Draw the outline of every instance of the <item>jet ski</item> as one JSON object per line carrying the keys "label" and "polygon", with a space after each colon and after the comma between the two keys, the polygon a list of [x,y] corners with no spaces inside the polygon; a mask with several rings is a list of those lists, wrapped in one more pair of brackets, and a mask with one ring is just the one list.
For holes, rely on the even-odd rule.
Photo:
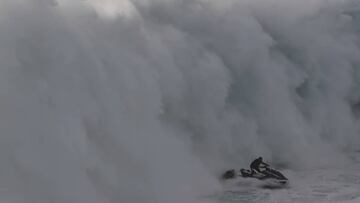
{"label": "jet ski", "polygon": [[238,177],[249,178],[254,178],[268,183],[272,185],[277,186],[275,185],[282,186],[287,185],[288,181],[288,179],[280,172],[274,169],[267,166],[263,166],[265,167],[262,167],[260,172],[256,172],[252,173],[252,171],[247,169],[240,169],[239,174],[236,170],[232,169],[227,171],[223,173],[221,178],[224,180],[234,179]]}
{"label": "jet ski", "polygon": [[280,172],[274,169],[269,167],[265,167],[265,169],[259,172],[256,172],[252,173],[251,170],[245,169],[240,169],[240,176],[244,178],[255,178],[259,180],[265,181],[269,183],[271,183],[285,185],[288,183],[288,179]]}

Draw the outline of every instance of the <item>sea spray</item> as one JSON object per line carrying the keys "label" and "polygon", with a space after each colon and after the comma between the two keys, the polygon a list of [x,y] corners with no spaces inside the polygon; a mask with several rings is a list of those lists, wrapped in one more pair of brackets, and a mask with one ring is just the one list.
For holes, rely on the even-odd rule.
{"label": "sea spray", "polygon": [[127,203],[210,202],[209,195],[218,188],[217,174],[227,167],[247,167],[250,160],[261,154],[267,161],[295,170],[301,167],[311,168],[343,162],[343,150],[355,150],[359,143],[358,127],[359,85],[359,27],[357,7],[349,1],[293,1],[241,1],[181,0],[127,1],[123,0],[87,1],[3,0],[0,4],[0,121],[1,202],[77,202],[122,202]]}

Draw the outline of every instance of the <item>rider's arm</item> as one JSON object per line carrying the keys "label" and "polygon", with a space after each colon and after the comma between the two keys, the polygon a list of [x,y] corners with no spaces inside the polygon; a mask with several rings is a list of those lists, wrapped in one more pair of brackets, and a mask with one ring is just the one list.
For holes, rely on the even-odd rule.
{"label": "rider's arm", "polygon": [[263,162],[258,166],[261,168],[265,168],[269,167],[269,165]]}

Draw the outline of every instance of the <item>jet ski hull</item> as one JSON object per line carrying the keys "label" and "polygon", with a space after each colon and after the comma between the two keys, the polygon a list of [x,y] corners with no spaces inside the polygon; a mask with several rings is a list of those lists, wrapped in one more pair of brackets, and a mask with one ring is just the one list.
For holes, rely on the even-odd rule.
{"label": "jet ski hull", "polygon": [[287,178],[281,173],[278,171],[274,169],[268,168],[266,168],[266,170],[259,172],[252,172],[251,170],[243,169],[239,170],[241,171],[237,171],[233,169],[229,170],[222,174],[222,178],[223,180],[234,179],[238,177],[248,178],[252,178],[260,180],[265,182],[265,187],[275,188],[278,187],[282,187],[286,186],[289,182]]}

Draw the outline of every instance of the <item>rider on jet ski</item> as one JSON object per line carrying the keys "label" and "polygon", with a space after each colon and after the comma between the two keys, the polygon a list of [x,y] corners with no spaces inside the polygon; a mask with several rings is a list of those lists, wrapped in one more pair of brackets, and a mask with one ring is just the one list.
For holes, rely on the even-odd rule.
{"label": "rider on jet ski", "polygon": [[260,169],[261,165],[263,167],[268,167],[269,165],[263,162],[263,161],[262,157],[260,157],[256,159],[250,164],[251,172],[251,174],[254,174],[256,172],[261,173]]}
{"label": "rider on jet ski", "polygon": [[[272,180],[270,181],[277,183],[275,184],[285,185],[288,183],[288,179],[280,172],[274,169],[270,168],[270,166],[266,163],[264,163],[262,157],[260,157],[256,159],[251,163],[250,168],[252,170],[244,169],[245,168],[240,169],[239,174],[235,169],[231,169],[226,171],[221,176],[222,180],[234,179],[239,176],[245,178],[254,178],[260,180]],[[261,168],[265,168],[265,170],[260,170]]]}

